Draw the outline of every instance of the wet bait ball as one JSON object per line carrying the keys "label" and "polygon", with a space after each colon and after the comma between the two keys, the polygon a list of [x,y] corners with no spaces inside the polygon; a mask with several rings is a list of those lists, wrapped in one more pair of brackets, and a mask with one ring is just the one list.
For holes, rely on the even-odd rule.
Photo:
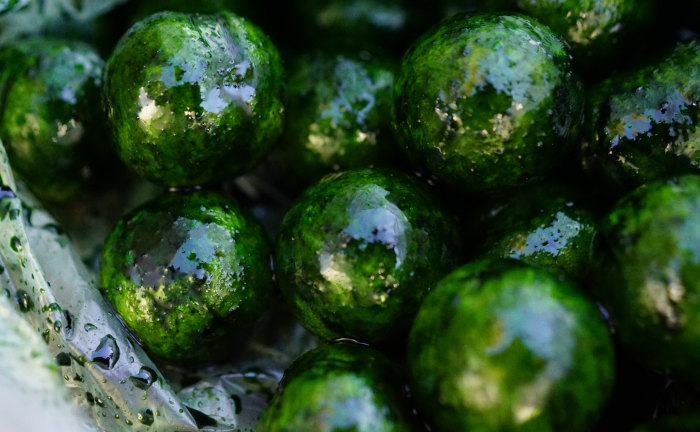
{"label": "wet bait ball", "polygon": [[236,338],[267,309],[273,290],[270,262],[270,250],[261,227],[226,197],[213,192],[198,192],[191,194],[168,193],[120,220],[105,242],[100,266],[100,286],[126,324],[150,352],[167,361],[178,363],[190,362],[203,363],[213,362],[229,354],[236,345]]}
{"label": "wet bait ball", "polygon": [[368,169],[329,175],[307,190],[285,216],[280,229],[276,251],[276,272],[281,289],[296,316],[305,327],[324,338],[347,337],[371,343],[400,342],[422,299],[442,276],[454,267],[456,260],[456,236],[452,221],[419,183],[408,176],[390,171],[377,171]]}
{"label": "wet bait ball", "polygon": [[434,426],[434,430],[494,432],[507,431],[590,431],[609,395],[614,381],[614,353],[611,339],[603,320],[594,304],[578,291],[575,285],[561,280],[547,271],[513,260],[484,260],[467,264],[444,278],[426,298],[415,320],[410,336],[407,353],[410,384],[417,406]]}
{"label": "wet bait ball", "polygon": [[520,185],[533,176],[543,174],[558,163],[567,152],[576,125],[580,122],[582,109],[580,84],[569,71],[570,61],[563,42],[546,27],[534,20],[523,16],[478,15],[474,16],[457,15],[423,36],[406,54],[395,84],[396,127],[404,142],[402,146],[414,163],[427,168],[439,177],[464,189],[477,190],[493,190]]}
{"label": "wet bait ball", "polygon": [[34,192],[44,200],[62,201],[70,198],[92,179],[91,171],[95,168],[95,163],[103,159],[106,151],[103,120],[99,107],[99,92],[104,63],[92,47],[81,42],[56,39],[42,38],[17,42],[4,47],[0,53],[0,135],[10,158],[13,168],[24,177]]}
{"label": "wet bait ball", "polygon": [[188,15],[180,13],[163,12],[151,16],[133,26],[121,40],[107,64],[105,72],[104,96],[108,117],[115,136],[117,153],[134,170],[155,183],[171,186],[193,185],[205,183],[243,172],[259,162],[282,130],[283,71],[277,50],[259,28],[244,19],[227,12],[214,15]]}

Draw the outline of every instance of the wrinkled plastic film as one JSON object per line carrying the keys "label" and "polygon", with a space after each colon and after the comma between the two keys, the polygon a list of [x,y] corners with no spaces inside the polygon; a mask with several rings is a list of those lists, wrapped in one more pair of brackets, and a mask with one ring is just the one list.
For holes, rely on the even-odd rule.
{"label": "wrinkled plastic film", "polygon": [[197,431],[196,422],[165,381],[155,365],[123,327],[95,286],[94,279],[74,251],[65,235],[61,234],[53,220],[42,210],[25,206],[15,192],[17,188],[9,166],[4,148],[0,147],[0,178],[3,184],[0,202],[0,256],[5,265],[6,280],[3,287],[16,302],[23,316],[42,337],[59,365],[77,403],[90,405],[92,417],[101,429],[111,431],[130,430],[137,431],[164,430]]}

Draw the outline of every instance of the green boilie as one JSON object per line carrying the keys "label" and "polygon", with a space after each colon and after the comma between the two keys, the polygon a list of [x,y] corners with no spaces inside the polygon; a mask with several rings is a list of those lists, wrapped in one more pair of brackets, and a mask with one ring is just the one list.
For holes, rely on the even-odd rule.
{"label": "green boilie", "polygon": [[212,15],[191,15],[162,11],[136,24],[124,35],[108,61],[105,72],[104,97],[108,118],[115,136],[117,153],[135,171],[156,183],[169,186],[178,186],[202,184],[240,173],[260,162],[282,130],[283,71],[277,50],[261,30],[246,20],[228,12]]}
{"label": "green boilie", "polygon": [[483,255],[494,258],[512,258],[540,266],[573,279],[581,280],[591,268],[596,250],[597,226],[594,215],[574,190],[550,183],[533,186],[507,199],[498,201],[489,213],[489,234],[484,242]]}
{"label": "green boilie", "polygon": [[16,42],[0,49],[0,137],[8,153],[13,168],[24,177],[34,192],[43,199],[54,201],[63,201],[73,196],[94,178],[95,164],[104,159],[104,154],[110,150],[105,144],[105,136],[100,132],[104,130],[99,94],[104,63],[92,48],[82,42],[44,38]]}
{"label": "green boilie", "polygon": [[700,79],[697,71],[700,66],[700,43],[694,42],[679,44],[669,56],[661,61],[632,73],[606,80],[591,93],[584,150],[586,163],[594,167],[605,178],[622,189],[630,189],[648,182],[683,174],[700,172],[700,159],[698,131],[698,101],[700,97]]}
{"label": "green boilie", "polygon": [[653,182],[639,188],[618,202],[600,228],[609,252],[600,257],[600,267],[596,273],[598,281],[593,285],[596,295],[610,312],[612,323],[623,347],[640,363],[655,369],[668,369],[678,374],[681,379],[700,384],[700,374],[696,366],[700,358],[700,177],[687,175],[665,181]]}
{"label": "green boilie", "polygon": [[424,35],[406,54],[396,81],[394,94],[397,129],[402,139],[405,152],[417,165],[426,167],[439,177],[461,188],[481,191],[502,189],[523,184],[533,177],[544,174],[560,162],[571,146],[582,112],[581,85],[570,73],[570,59],[563,42],[546,27],[529,17],[500,15],[456,15]]}
{"label": "green boilie", "polygon": [[417,181],[403,174],[367,169],[328,175],[316,185],[307,189],[285,216],[279,232],[276,251],[276,271],[278,283],[293,312],[306,328],[326,339],[345,337],[376,344],[401,343],[413,316],[423,298],[440,278],[455,266],[458,255],[453,222],[441,207]]}
{"label": "green boilie", "polygon": [[360,432],[408,432],[412,430],[400,396],[400,375],[397,368],[382,353],[360,345],[343,343],[322,346],[308,352],[294,362],[285,373],[278,390],[267,409],[263,414],[257,428],[257,432],[355,431]]}
{"label": "green boilie", "polygon": [[330,172],[367,167],[388,160],[387,154],[392,146],[391,112],[393,80],[394,76],[391,69],[377,60],[364,60],[356,56],[318,54],[314,56],[302,56],[291,71],[288,89],[288,112],[285,139],[285,167],[289,167],[298,177],[312,181],[318,180],[322,175]]}
{"label": "green boilie", "polygon": [[614,380],[614,352],[608,331],[595,305],[581,294],[576,287],[541,269],[513,260],[484,260],[465,265],[444,278],[426,298],[419,311],[410,334],[407,356],[410,383],[417,407],[437,430],[485,432],[512,431],[589,431],[607,400]]}
{"label": "green boilie", "polygon": [[160,197],[120,220],[107,239],[103,249],[100,267],[100,287],[127,325],[150,352],[158,358],[175,363],[211,363],[230,355],[243,334],[267,308],[273,292],[270,258],[271,252],[261,227],[225,196],[212,192],[177,193],[173,192]]}

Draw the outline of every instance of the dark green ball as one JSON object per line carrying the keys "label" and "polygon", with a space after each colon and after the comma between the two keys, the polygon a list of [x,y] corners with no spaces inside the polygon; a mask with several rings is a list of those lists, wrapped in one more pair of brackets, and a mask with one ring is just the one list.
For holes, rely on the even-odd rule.
{"label": "dark green ball", "polygon": [[484,260],[465,265],[444,278],[426,298],[416,318],[410,334],[407,355],[411,390],[419,409],[439,431],[573,431],[589,431],[607,400],[614,380],[614,354],[611,340],[605,325],[594,304],[583,296],[572,283],[565,282],[546,271],[514,260]]}
{"label": "dark green ball", "polygon": [[496,190],[523,184],[534,176],[542,175],[560,162],[569,149],[581,118],[582,106],[581,85],[570,73],[570,61],[563,42],[547,28],[531,18],[518,16],[480,15],[474,16],[456,15],[424,35],[406,54],[396,81],[394,95],[397,128],[408,156],[417,165],[426,167],[439,177],[463,189],[476,190]]}
{"label": "dark green ball", "polygon": [[276,271],[278,283],[294,314],[306,328],[326,339],[345,337],[372,343],[397,342],[404,336],[421,301],[439,279],[455,266],[457,258],[457,236],[451,219],[442,208],[417,181],[403,174],[367,169],[328,175],[317,184],[306,190],[285,216],[279,231],[276,252]]}
{"label": "dark green ball", "polygon": [[262,415],[257,428],[258,432],[352,431],[361,432],[407,432],[411,431],[400,395],[401,388],[397,366],[392,364],[384,355],[372,349],[357,344],[338,343],[322,346],[308,352],[294,362],[285,373],[278,390],[267,409]]}
{"label": "dark green ball", "polygon": [[687,173],[700,173],[700,153],[698,149],[698,101],[700,97],[700,80],[698,73],[700,69],[700,43],[693,41],[678,45],[670,55],[661,61],[631,73],[606,80],[591,92],[587,117],[587,130],[584,151],[587,164],[597,169],[602,176],[621,188],[631,189],[645,183]]}
{"label": "dark green ball", "polygon": [[390,68],[379,60],[364,60],[356,56],[319,54],[300,58],[291,71],[288,89],[288,105],[287,126],[285,134],[285,165],[299,177],[314,182],[327,173],[367,167],[388,160],[389,149],[393,149],[391,122],[392,91],[394,76]]}
{"label": "dark green ball", "polygon": [[273,292],[270,258],[271,252],[261,227],[247,214],[225,196],[211,192],[167,193],[120,220],[105,242],[100,265],[100,287],[129,328],[156,357],[175,363],[204,363],[217,361],[235,350],[235,341],[266,309]]}
{"label": "dark green ball", "polygon": [[108,62],[105,71],[104,98],[108,116],[116,141],[117,152],[128,166],[151,181],[162,185],[177,186],[202,184],[244,172],[262,160],[282,129],[283,70],[278,52],[269,39],[253,24],[228,12],[212,15],[190,15],[163,11],[151,16],[133,26],[119,42]]}
{"label": "dark green ball", "polygon": [[92,48],[82,42],[43,38],[17,42],[4,47],[0,52],[0,134],[13,168],[27,181],[34,193],[44,199],[61,202],[71,197],[93,178],[91,171],[109,149],[106,145],[99,93],[104,62]]}
{"label": "dark green ball", "polygon": [[596,245],[598,230],[594,214],[574,190],[551,183],[545,183],[530,187],[508,198],[499,200],[491,207],[489,233],[485,241],[483,253],[486,257],[499,258],[511,258],[539,266],[574,279],[581,280],[591,268],[597,250]]}
{"label": "dark green ball", "polygon": [[688,175],[670,180],[650,183],[637,189],[617,203],[603,224],[602,231],[609,253],[601,258],[597,281],[593,286],[596,295],[610,312],[612,323],[623,347],[640,363],[652,368],[672,370],[685,380],[700,384],[700,374],[696,366],[700,360],[700,177]]}

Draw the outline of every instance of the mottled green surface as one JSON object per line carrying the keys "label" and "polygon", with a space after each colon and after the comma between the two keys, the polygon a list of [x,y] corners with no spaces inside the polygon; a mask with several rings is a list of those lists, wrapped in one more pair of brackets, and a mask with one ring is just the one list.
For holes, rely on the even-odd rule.
{"label": "mottled green surface", "polygon": [[435,8],[422,8],[415,2],[408,2],[404,0],[300,0],[292,3],[291,10],[297,22],[305,24],[293,27],[300,32],[306,46],[315,46],[335,50],[339,48],[353,50],[362,49],[374,51],[383,50],[400,55],[423,30],[433,24],[438,18]]}
{"label": "mottled green surface", "polygon": [[399,342],[408,330],[411,320],[423,298],[439,279],[455,266],[458,258],[453,222],[440,206],[418,182],[408,176],[390,171],[359,170],[326,176],[320,183],[307,189],[285,216],[278,237],[276,253],[276,272],[281,289],[296,316],[306,328],[324,338],[347,337],[372,343]]}
{"label": "mottled green surface", "polygon": [[573,190],[551,184],[545,184],[531,187],[495,204],[491,212],[492,219],[490,229],[491,233],[484,243],[484,255],[493,258],[512,258],[540,266],[575,279],[580,279],[587,274],[593,261],[596,235],[598,230],[592,213]]}
{"label": "mottled green surface", "polygon": [[700,382],[697,365],[700,360],[700,177],[689,175],[671,180],[651,183],[636,190],[617,203],[601,228],[610,251],[610,255],[601,259],[601,267],[597,273],[600,280],[594,285],[595,293],[609,310],[617,334],[624,348],[629,349],[637,361],[653,368],[674,370],[682,379]]}
{"label": "mottled green surface", "polygon": [[659,62],[630,74],[617,77],[604,82],[591,92],[587,117],[586,146],[584,150],[589,163],[597,165],[601,173],[617,184],[630,188],[655,180],[692,172],[700,172],[700,133],[697,129],[699,111],[697,105],[700,94],[700,43],[694,41],[678,45],[668,57]]}
{"label": "mottled green surface", "polygon": [[499,432],[508,431],[589,431],[607,399],[613,383],[614,373],[613,347],[605,325],[594,304],[583,296],[574,285],[564,282],[545,271],[514,260],[485,260],[469,264],[448,275],[425,300],[416,318],[410,335],[407,357],[411,387],[418,409],[441,431]]}
{"label": "mottled green surface", "polygon": [[224,196],[211,192],[196,192],[191,194],[167,193],[122,219],[107,239],[103,250],[100,273],[100,286],[124,321],[149,351],[158,357],[173,362],[212,362],[232,353],[236,347],[235,337],[248,328],[267,307],[273,291],[269,246],[259,225]]}
{"label": "mottled green surface", "polygon": [[329,172],[368,167],[388,158],[389,149],[393,149],[391,125],[392,92],[394,76],[390,68],[376,60],[364,60],[355,56],[318,54],[314,56],[304,56],[297,60],[294,68],[290,71],[285,138],[285,166],[301,178],[312,181]]}
{"label": "mottled green surface", "polygon": [[397,128],[407,154],[416,164],[426,167],[439,177],[462,188],[476,190],[491,190],[523,184],[532,176],[543,174],[558,163],[567,152],[582,115],[581,86],[569,71],[569,57],[562,42],[547,28],[532,19],[518,16],[480,15],[476,16],[456,15],[424,35],[404,57],[401,69],[397,76],[394,93]]}
{"label": "mottled green surface", "polygon": [[502,7],[506,3],[515,6],[526,15],[531,16],[549,27],[567,41],[571,47],[575,60],[587,62],[589,56],[599,59],[613,53],[619,42],[626,34],[643,24],[649,24],[652,16],[652,0],[511,0],[507,1],[497,0],[485,0],[484,4]]}
{"label": "mottled green surface", "polygon": [[153,182],[173,186],[201,184],[243,172],[259,162],[282,130],[283,71],[278,53],[268,38],[253,24],[228,12],[212,15],[188,15],[179,13],[163,12],[151,16],[133,26],[120,41],[106,66],[104,92],[107,113],[117,142],[117,152],[130,167]]}
{"label": "mottled green surface", "polygon": [[26,179],[34,192],[42,198],[55,201],[65,200],[75,194],[90,178],[91,163],[108,151],[105,141],[104,127],[100,108],[99,91],[104,63],[91,47],[81,42],[53,39],[33,39],[12,44],[0,50],[0,134],[14,169]]}
{"label": "mottled green surface", "polygon": [[343,343],[322,346],[308,352],[294,362],[285,373],[277,393],[262,416],[257,428],[257,432],[338,432],[342,431],[365,432],[407,432],[411,431],[400,395],[399,370],[381,353],[360,345]]}

